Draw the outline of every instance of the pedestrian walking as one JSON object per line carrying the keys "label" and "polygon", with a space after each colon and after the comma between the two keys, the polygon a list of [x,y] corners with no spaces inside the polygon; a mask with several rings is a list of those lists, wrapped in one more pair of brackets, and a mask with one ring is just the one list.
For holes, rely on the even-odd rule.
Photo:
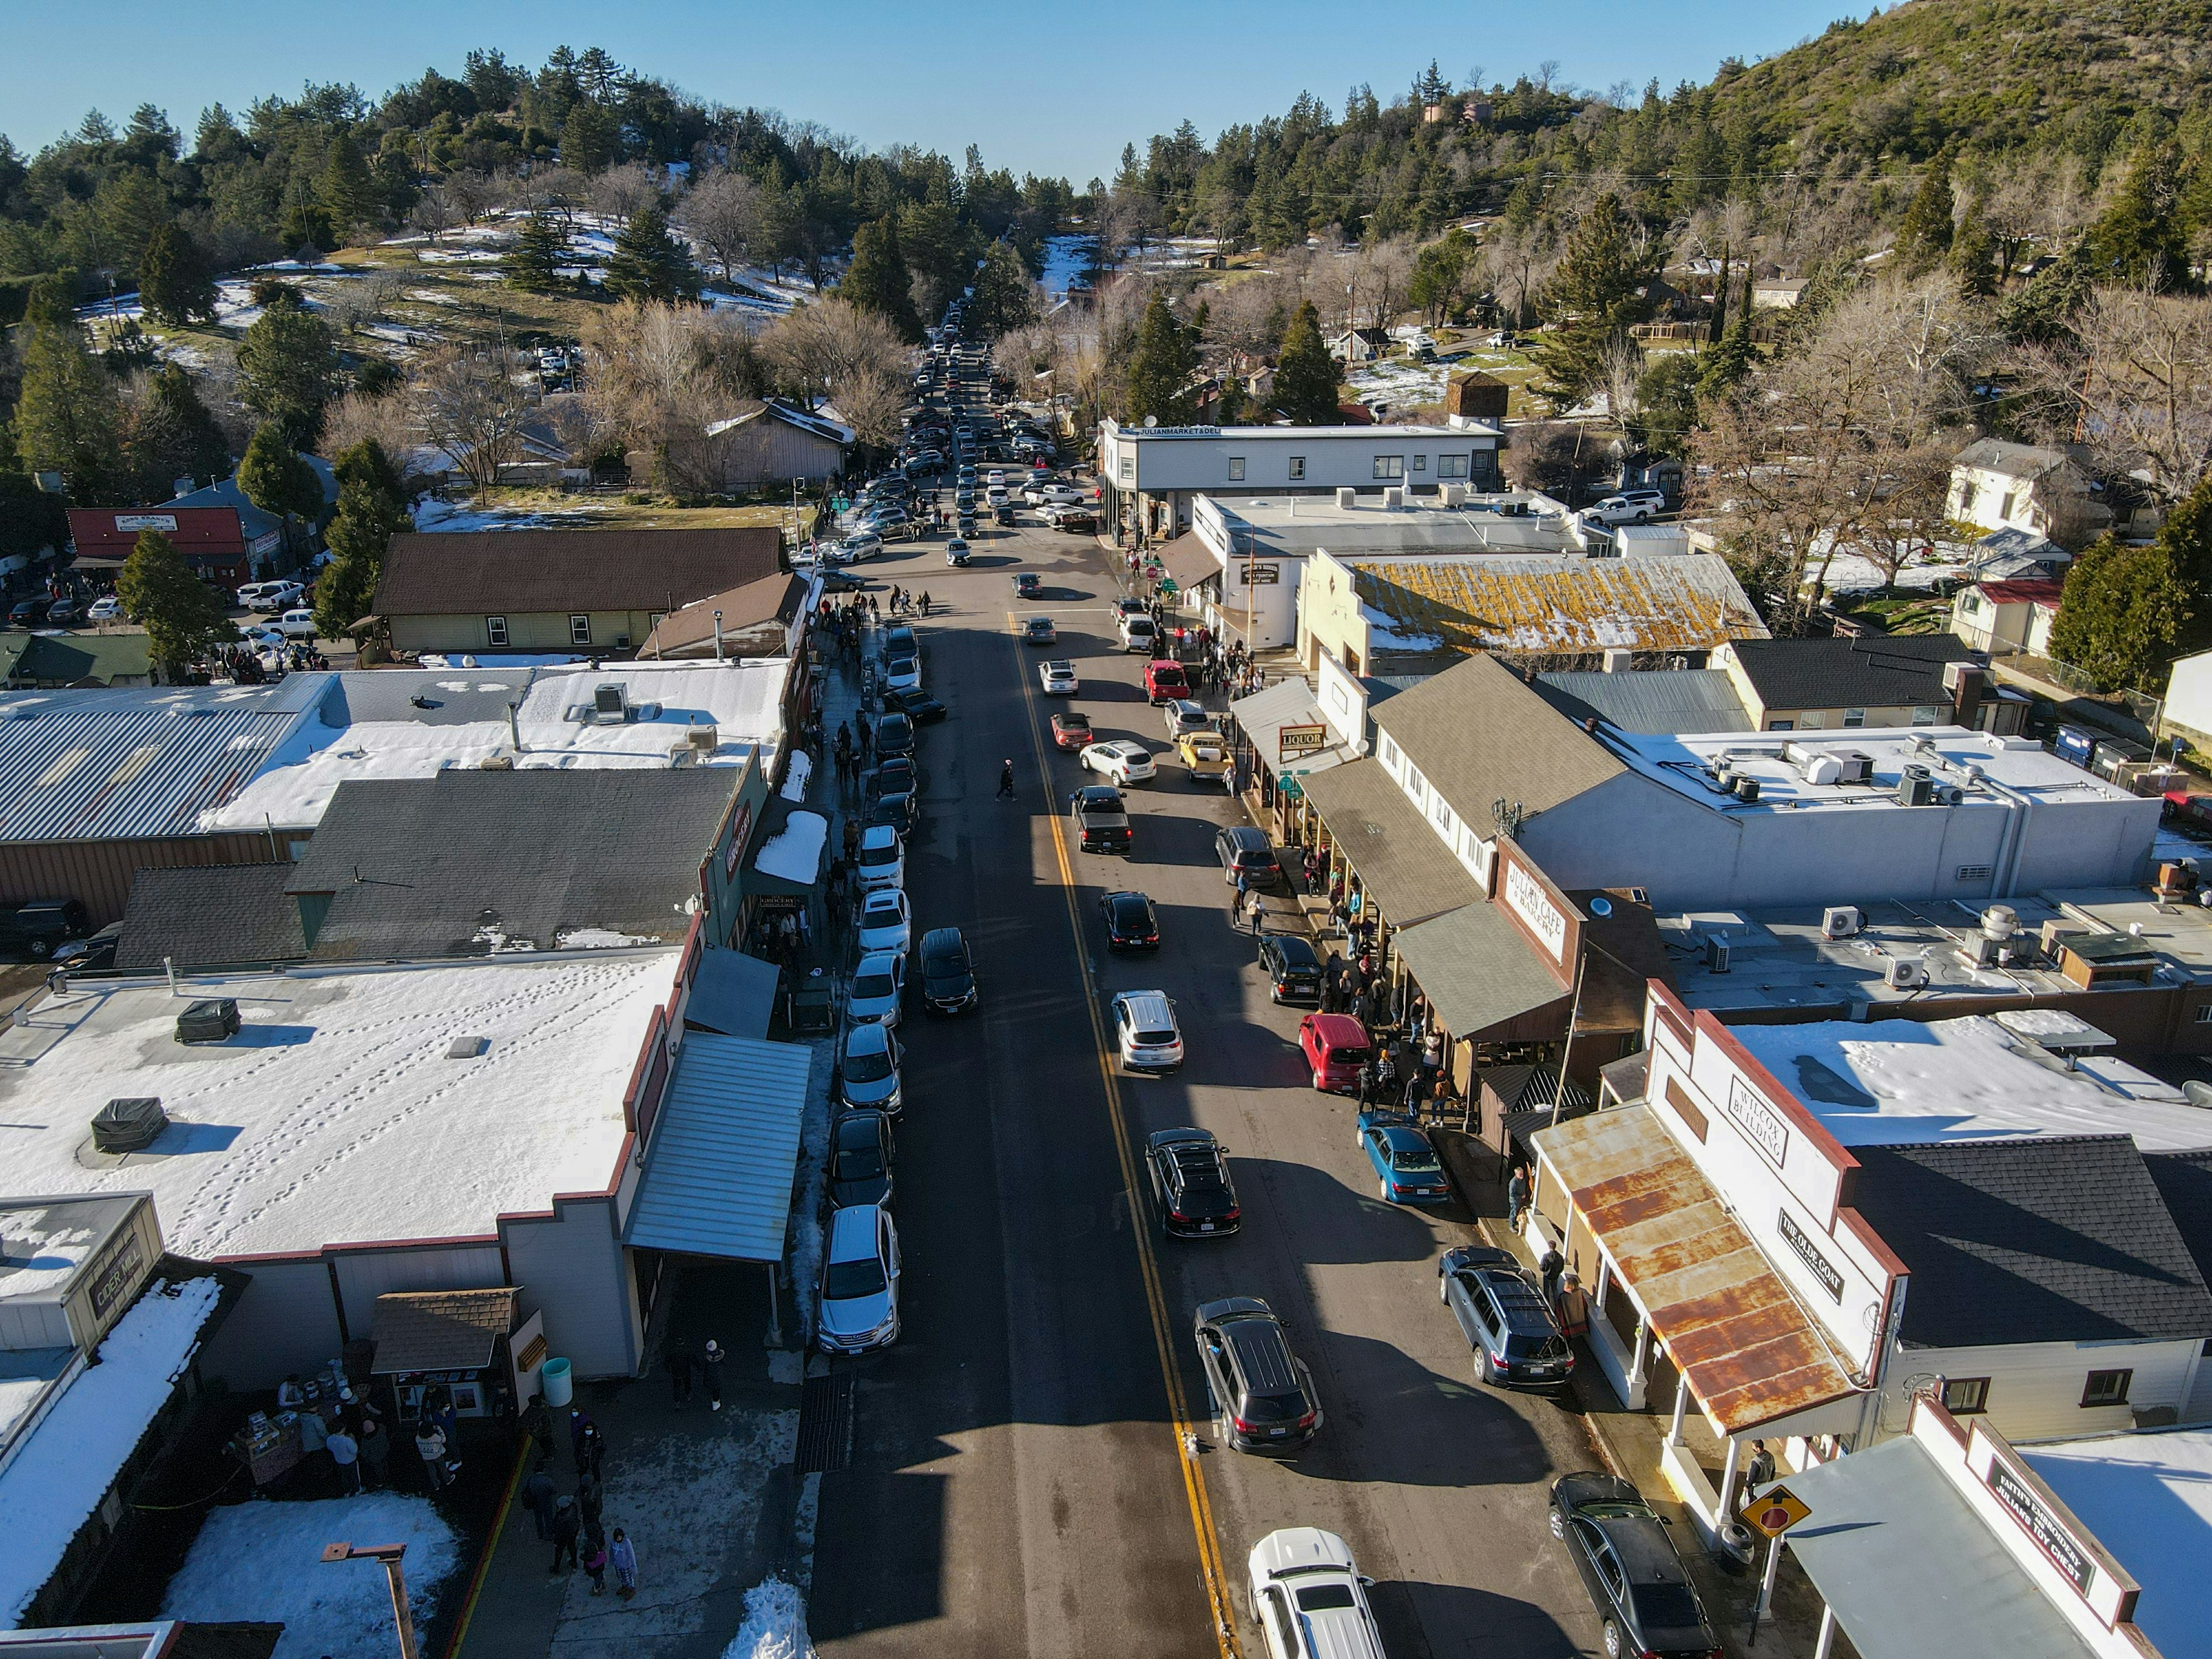
{"label": "pedestrian walking", "polygon": [[586,1431],[593,1425],[593,1419],[580,1407],[572,1407],[568,1423],[573,1458],[579,1471],[586,1466],[585,1439]]}
{"label": "pedestrian walking", "polygon": [[416,1447],[425,1470],[430,1490],[434,1493],[442,1491],[449,1482],[453,1470],[447,1462],[447,1444],[433,1420],[427,1418],[422,1420],[416,1437]]}
{"label": "pedestrian walking", "polygon": [[553,1480],[544,1468],[534,1471],[525,1483],[522,1494],[524,1503],[532,1514],[538,1538],[542,1540],[550,1540],[552,1534],[552,1524],[557,1493]]}
{"label": "pedestrian walking", "polygon": [[608,1559],[617,1578],[618,1596],[626,1601],[635,1595],[638,1571],[638,1561],[634,1546],[623,1528],[617,1527],[613,1532],[608,1552]]}
{"label": "pedestrian walking", "polygon": [[1538,1263],[1543,1295],[1547,1304],[1556,1309],[1561,1282],[1566,1266],[1564,1257],[1555,1247],[1546,1250]]}
{"label": "pedestrian walking", "polygon": [[1010,757],[1003,761],[995,799],[1011,800],[1015,799],[1014,776],[1012,761]]}
{"label": "pedestrian walking", "polygon": [[604,1540],[587,1537],[581,1557],[581,1568],[590,1577],[592,1585],[591,1594],[595,1596],[605,1595],[607,1549]]}
{"label": "pedestrian walking", "polygon": [[1370,1012],[1368,998],[1364,991],[1355,990],[1350,999],[1347,1006],[1348,1016],[1364,1027]]}
{"label": "pedestrian walking", "polygon": [[920,597],[919,605],[920,613],[924,619],[927,619],[930,615],[932,605],[930,595],[925,591]]}
{"label": "pedestrian walking", "polygon": [[1375,1064],[1370,1060],[1361,1062],[1356,1075],[1357,1098],[1360,1109],[1364,1111],[1370,1106],[1374,1092],[1376,1079]]}
{"label": "pedestrian walking", "polygon": [[364,1485],[370,1489],[380,1488],[388,1484],[387,1468],[392,1437],[374,1418],[365,1418],[359,1431],[360,1461]]}
{"label": "pedestrian walking", "polygon": [[1747,1467],[1745,1477],[1745,1495],[1747,1499],[1756,1496],[1761,1488],[1773,1482],[1776,1473],[1776,1462],[1765,1440],[1758,1439],[1753,1442],[1754,1449]]}
{"label": "pedestrian walking", "polygon": [[722,1407],[721,1387],[722,1368],[726,1354],[715,1340],[710,1338],[706,1344],[700,1368],[712,1411],[719,1413]]}
{"label": "pedestrian walking", "polygon": [[1508,1185],[1507,1196],[1509,1209],[1508,1229],[1517,1235],[1521,1231],[1522,1218],[1528,1207],[1529,1197],[1529,1185],[1525,1167],[1516,1166]]}
{"label": "pedestrian walking", "polygon": [[548,1574],[557,1577],[578,1565],[580,1558],[578,1547],[581,1530],[580,1516],[574,1499],[566,1494],[557,1498],[552,1528],[553,1558]]}
{"label": "pedestrian walking", "polygon": [[1232,907],[1232,916],[1241,915],[1252,890],[1248,875],[1240,868],[1235,878],[1235,898]]}
{"label": "pedestrian walking", "polygon": [[341,1426],[326,1436],[325,1446],[338,1470],[343,1495],[357,1495],[362,1490],[358,1442]]}
{"label": "pedestrian walking", "polygon": [[1396,1066],[1389,1048],[1384,1046],[1374,1064],[1376,1098],[1387,1104],[1393,1099],[1397,1091],[1399,1081]]}
{"label": "pedestrian walking", "polygon": [[1263,895],[1255,890],[1249,896],[1249,918],[1250,934],[1256,939],[1263,933],[1265,913],[1265,902]]}
{"label": "pedestrian walking", "polygon": [[587,1528],[596,1528],[599,1522],[604,1505],[604,1486],[597,1470],[586,1473],[580,1481],[577,1499],[584,1526]]}

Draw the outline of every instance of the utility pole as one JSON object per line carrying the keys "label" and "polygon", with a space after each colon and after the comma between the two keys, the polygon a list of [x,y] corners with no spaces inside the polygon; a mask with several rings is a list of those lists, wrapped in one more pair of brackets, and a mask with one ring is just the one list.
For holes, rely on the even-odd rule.
{"label": "utility pole", "polygon": [[319,1559],[327,1564],[371,1559],[385,1567],[399,1643],[400,1659],[420,1659],[404,1584],[402,1560],[406,1546],[401,1543],[356,1547],[346,1542],[335,1542],[325,1547]]}

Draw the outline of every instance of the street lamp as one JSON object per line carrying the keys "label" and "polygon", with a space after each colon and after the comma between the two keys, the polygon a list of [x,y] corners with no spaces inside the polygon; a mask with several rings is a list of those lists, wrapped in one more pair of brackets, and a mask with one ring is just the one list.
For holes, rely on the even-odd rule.
{"label": "street lamp", "polygon": [[398,1543],[358,1547],[346,1542],[335,1542],[325,1546],[319,1560],[327,1564],[370,1559],[381,1564],[386,1574],[399,1641],[401,1659],[420,1659],[404,1585],[402,1563],[405,1545]]}

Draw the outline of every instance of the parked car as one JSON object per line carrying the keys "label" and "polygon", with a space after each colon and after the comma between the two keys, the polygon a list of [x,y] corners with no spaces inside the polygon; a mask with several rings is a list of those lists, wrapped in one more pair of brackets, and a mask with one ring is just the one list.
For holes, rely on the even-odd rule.
{"label": "parked car", "polygon": [[236,590],[236,599],[240,606],[252,611],[263,612],[280,611],[294,604],[304,591],[299,583],[283,580],[270,580],[246,584]]}
{"label": "parked car", "polygon": [[1254,1547],[1248,1559],[1248,1599],[1254,1622],[1265,1633],[1269,1659],[1384,1659],[1382,1640],[1364,1592],[1368,1582],[1358,1571],[1348,1545],[1337,1534],[1316,1528],[1292,1528],[1273,1532]]}
{"label": "parked car", "polygon": [[1063,751],[1079,750],[1088,745],[1093,739],[1093,728],[1087,714],[1073,710],[1054,714],[1051,717],[1051,729],[1055,745]]}
{"label": "parked car", "polygon": [[1229,1297],[1200,1304],[1195,1310],[1194,1332],[1199,1355],[1223,1439],[1234,1449],[1278,1455],[1294,1454],[1310,1443],[1322,1425],[1322,1413],[1309,1368],[1295,1356],[1285,1331],[1266,1301],[1253,1297]]}
{"label": "parked car", "polygon": [[828,1175],[830,1198],[833,1210],[859,1206],[889,1205],[893,1195],[895,1146],[891,1121],[883,1111],[869,1109],[848,1111],[840,1115],[833,1127]]}
{"label": "parked car", "polygon": [[1625,495],[1613,495],[1582,510],[1581,516],[1587,520],[1609,526],[1629,522],[1644,523],[1664,510],[1663,500],[1632,500]]}
{"label": "parked car", "polygon": [[1112,998],[1111,1009],[1119,1059],[1127,1070],[1151,1073],[1165,1073],[1181,1068],[1186,1054],[1173,1003],[1162,990],[1124,992]]}
{"label": "parked car", "polygon": [[1178,1127],[1156,1132],[1146,1138],[1146,1167],[1164,1233],[1176,1237],[1225,1237],[1239,1231],[1241,1214],[1224,1150],[1210,1133],[1197,1127]]}
{"label": "parked car", "polygon": [[87,619],[95,623],[122,619],[125,614],[123,605],[118,596],[110,593],[94,601],[87,612]]}
{"label": "parked car", "polygon": [[1299,1042],[1308,1061],[1314,1088],[1325,1092],[1350,1092],[1356,1089],[1359,1067],[1370,1060],[1372,1052],[1368,1033],[1359,1021],[1348,1015],[1316,1012],[1304,1017],[1299,1026]]}
{"label": "parked car", "polygon": [[276,620],[275,625],[280,633],[289,638],[315,639],[319,632],[313,612],[311,609],[295,608],[284,611]]}
{"label": "parked car", "polygon": [[942,721],[949,712],[945,703],[917,688],[886,689],[882,699],[886,711],[903,714],[915,726]]}
{"label": "parked car", "polygon": [[869,803],[866,816],[867,825],[889,827],[902,837],[911,836],[920,823],[920,813],[917,798],[910,789],[879,795]]}
{"label": "parked car", "polygon": [[1084,769],[1097,773],[1122,786],[1154,777],[1158,769],[1151,755],[1142,744],[1128,739],[1114,739],[1093,744],[1082,750],[1079,757]]}
{"label": "parked car", "polygon": [[887,690],[896,691],[919,690],[921,683],[921,671],[918,654],[888,656],[884,665],[884,683]]}
{"label": "parked car", "polygon": [[838,550],[847,562],[856,562],[878,556],[884,551],[884,543],[882,536],[872,531],[864,531],[846,536],[838,544]]}
{"label": "parked car", "polygon": [[1051,617],[1041,616],[1032,616],[1025,619],[1021,635],[1024,643],[1034,645],[1048,645],[1058,642],[1056,628]]}
{"label": "parked car", "polygon": [[18,601],[9,610],[9,619],[11,625],[27,629],[36,625],[45,620],[52,602],[44,596],[34,595]]}
{"label": "parked car", "polygon": [[1160,941],[1155,908],[1147,895],[1133,890],[1103,894],[1097,902],[1109,950],[1157,949]]}
{"label": "parked car", "polygon": [[1389,1203],[1443,1203],[1451,1200],[1450,1188],[1437,1152],[1425,1133],[1401,1112],[1374,1109],[1360,1111],[1356,1119],[1356,1139],[1378,1178],[1379,1195]]}
{"label": "parked car", "polygon": [[1279,878],[1280,870],[1276,853],[1265,831],[1252,825],[1233,825],[1217,831],[1214,848],[1224,872],[1224,882],[1232,885],[1241,873],[1251,886],[1271,885]]}
{"label": "parked car", "polygon": [[963,934],[957,927],[933,929],[923,936],[917,953],[920,960],[921,993],[926,1009],[932,1013],[948,1014],[962,1012],[977,1005],[979,998],[972,960]]}
{"label": "parked car", "polygon": [[1076,695],[1079,684],[1073,661],[1069,659],[1054,659],[1040,664],[1040,677],[1043,692],[1048,695]]}
{"label": "parked car", "polygon": [[879,755],[910,754],[915,746],[913,721],[903,713],[885,713],[878,716],[875,726],[875,749]]}
{"label": "parked car", "polygon": [[901,1265],[896,1230],[889,1210],[881,1205],[858,1205],[833,1211],[827,1231],[818,1302],[817,1342],[828,1352],[860,1352],[896,1341],[900,1331],[897,1287]]}
{"label": "parked car", "polygon": [[1208,730],[1212,723],[1212,718],[1198,702],[1180,697],[1164,705],[1164,713],[1166,734],[1170,744],[1176,743],[1188,732]]}
{"label": "parked car", "polygon": [[1131,830],[1121,793],[1110,786],[1087,786],[1075,792],[1070,798],[1071,823],[1079,851],[1127,854],[1131,850]]}
{"label": "parked car", "polygon": [[894,1029],[900,1024],[905,975],[905,956],[884,951],[863,957],[855,968],[848,994],[847,1014],[852,1023],[879,1023]]}
{"label": "parked car", "polygon": [[1565,1544],[1600,1618],[1607,1655],[1651,1655],[1656,1659],[1700,1659],[1722,1652],[1721,1641],[1687,1576],[1662,1519],[1646,1504],[1632,1484],[1613,1474],[1591,1472],[1566,1474],[1553,1485],[1549,1509],[1551,1531]]}
{"label": "parked car", "polygon": [[1226,787],[1233,781],[1234,764],[1221,733],[1210,728],[1184,733],[1176,740],[1176,750],[1194,784],[1218,783]]}
{"label": "parked car", "polygon": [[862,952],[905,951],[909,942],[910,908],[906,893],[898,887],[880,887],[866,893],[861,900],[858,918],[858,946]]}
{"label": "parked car", "polygon": [[896,1117],[903,1108],[899,1066],[903,1055],[896,1036],[889,1027],[878,1022],[848,1024],[841,1044],[838,1057],[839,1100],[842,1107],[873,1108]]}
{"label": "parked car", "polygon": [[1037,598],[1041,591],[1041,580],[1037,573],[1031,571],[1016,572],[1012,580],[1013,590],[1017,598],[1027,599]]}
{"label": "parked car", "polygon": [[1140,653],[1150,658],[1157,649],[1158,630],[1148,615],[1123,615],[1119,621],[1117,631],[1123,653]]}
{"label": "parked car", "polygon": [[80,900],[71,899],[35,899],[0,910],[0,954],[44,961],[65,944],[83,936],[88,930],[88,913]]}
{"label": "parked car", "polygon": [[856,858],[856,877],[861,890],[902,887],[904,872],[902,844],[897,833],[887,826],[877,826],[863,830]]}
{"label": "parked car", "polygon": [[1494,1385],[1548,1387],[1565,1382],[1575,1368],[1575,1357],[1537,1283],[1508,1251],[1485,1246],[1461,1246],[1447,1250],[1438,1264],[1439,1293],[1472,1346],[1482,1382]]}
{"label": "parked car", "polygon": [[1267,983],[1272,1003],[1319,1001],[1322,988],[1322,963],[1311,944],[1303,933],[1279,933],[1261,936],[1257,957]]}
{"label": "parked car", "polygon": [[1090,532],[1096,528],[1096,518],[1088,506],[1078,504],[1054,504],[1042,509],[1041,517],[1048,526],[1059,531],[1079,533]]}
{"label": "parked car", "polygon": [[1148,701],[1156,707],[1187,700],[1190,689],[1184,669],[1179,662],[1168,659],[1156,659],[1148,662],[1144,674],[1144,684]]}
{"label": "parked car", "polygon": [[54,599],[49,607],[45,619],[49,626],[60,627],[76,626],[82,620],[80,603],[75,599],[66,594]]}

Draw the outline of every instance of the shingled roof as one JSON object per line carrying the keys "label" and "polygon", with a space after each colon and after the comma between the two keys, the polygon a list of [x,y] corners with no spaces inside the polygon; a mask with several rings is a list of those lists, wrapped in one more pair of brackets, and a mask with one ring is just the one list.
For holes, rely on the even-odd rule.
{"label": "shingled roof", "polygon": [[2146,1163],[2129,1136],[2009,1139],[1851,1149],[1861,1166],[1851,1201],[1911,1271],[1901,1337],[1922,1346],[1972,1346],[2018,1343],[2203,1338],[2212,1334],[2212,1295]]}
{"label": "shingled roof", "polygon": [[380,616],[673,611],[692,601],[777,574],[781,532],[772,526],[701,530],[580,529],[416,533],[394,536],[387,550],[374,606]]}
{"label": "shingled roof", "polygon": [[1954,635],[1943,633],[1922,635],[1881,635],[1856,638],[1739,640],[1728,646],[1765,709],[1784,709],[1948,705],[1952,696],[1942,684],[1946,665],[1973,659],[1973,649]]}
{"label": "shingled roof", "polygon": [[167,958],[181,972],[299,962],[307,954],[297,904],[285,891],[295,867],[287,861],[253,865],[143,868],[135,874],[118,942],[115,967],[127,970],[159,970]]}

